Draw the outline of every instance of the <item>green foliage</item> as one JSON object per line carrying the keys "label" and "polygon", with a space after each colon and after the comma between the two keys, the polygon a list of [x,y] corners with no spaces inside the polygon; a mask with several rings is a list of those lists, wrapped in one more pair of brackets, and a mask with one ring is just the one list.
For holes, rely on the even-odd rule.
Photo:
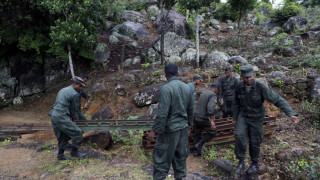
{"label": "green foliage", "polygon": [[273,85],[281,88],[286,84],[284,82],[281,78],[277,77],[276,77],[274,82],[273,80]]}
{"label": "green foliage", "polygon": [[135,116],[131,115],[126,119],[131,120],[135,120],[140,116]]}
{"label": "green foliage", "polygon": [[297,68],[306,67],[312,67],[318,69],[320,69],[320,46],[315,47],[317,48],[309,48],[304,51],[304,53],[297,56],[293,57],[288,60],[289,64],[289,65],[293,68],[299,67]]}
{"label": "green foliage", "polygon": [[320,1],[318,0],[302,0],[301,5],[305,6],[306,7],[313,7],[320,6]]}
{"label": "green foliage", "polygon": [[58,1],[44,0],[23,0],[19,1],[5,0],[0,1],[0,15],[1,19],[0,24],[0,28],[1,44],[1,51],[0,55],[5,55],[6,53],[15,52],[15,48],[25,52],[29,55],[34,56],[36,61],[41,63],[43,58],[50,54],[65,60],[68,58],[67,51],[67,45],[70,44],[72,52],[77,55],[88,59],[94,59],[94,55],[93,51],[98,37],[97,31],[104,27],[105,15],[108,11],[109,5],[115,0],[81,0],[77,1],[69,0]]}
{"label": "green foliage", "polygon": [[[308,21],[308,25],[311,27],[315,25],[319,25],[320,23],[320,8],[305,8],[301,13],[300,12],[301,16],[306,18],[307,19],[313,19],[313,21]],[[319,35],[318,38],[320,37]]]}
{"label": "green foliage", "polygon": [[302,106],[303,110],[307,113],[304,115],[308,116],[305,118],[313,125],[318,128],[320,127],[320,102],[318,100],[314,99],[311,101],[304,101],[302,104]]}
{"label": "green foliage", "polygon": [[37,61],[40,62],[39,57],[40,57],[44,54],[48,44],[49,44],[48,30],[52,21],[52,17],[48,17],[48,12],[38,6],[36,1],[26,0],[17,1],[7,0],[1,0],[0,5],[0,26],[1,48],[0,56],[10,55],[12,52],[15,53],[20,50],[24,51],[29,54],[33,55],[37,55]]}
{"label": "green foliage", "polygon": [[290,178],[304,177],[308,179],[318,179],[320,178],[320,174],[319,170],[320,166],[320,156],[319,156],[315,158],[314,156],[311,156],[306,158],[302,157],[301,157],[298,159],[290,162],[289,166],[286,169],[287,172],[288,170],[288,174]]}
{"label": "green foliage", "polygon": [[272,10],[273,8],[272,9],[272,5],[273,4],[264,2],[260,1],[262,2],[257,3],[259,11],[260,10],[267,9]]}
{"label": "green foliage", "polygon": [[255,5],[257,2],[257,0],[240,0],[242,1],[236,0],[228,0],[228,4],[229,2],[232,9],[231,11],[234,17],[234,19],[236,19],[238,23],[238,27],[239,29],[238,33],[240,34],[241,27],[240,26],[241,23],[240,23],[244,16],[250,11],[254,9]]}
{"label": "green foliage", "polygon": [[210,162],[217,158],[217,147],[215,146],[208,146],[203,147],[202,157],[201,155],[201,157],[209,162]]}
{"label": "green foliage", "polygon": [[211,2],[207,0],[178,0],[179,4],[187,9],[192,10],[198,10],[203,7],[208,6],[209,6]]}
{"label": "green foliage", "polygon": [[273,49],[277,49],[278,50],[288,48],[288,47],[292,47],[293,45],[293,40],[290,40],[286,37],[289,35],[285,33],[281,33],[276,36],[271,38],[271,46]]}
{"label": "green foliage", "polygon": [[141,64],[142,69],[145,70],[150,66],[150,63],[143,63],[145,64]]}
{"label": "green foliage", "polygon": [[11,142],[11,138],[9,138],[11,137],[7,138],[2,142],[1,142],[0,146],[3,147],[4,147],[9,143]]}
{"label": "green foliage", "polygon": [[142,162],[146,162],[151,160],[146,156],[143,148],[141,148],[142,142],[143,132],[144,134],[143,130],[134,131],[129,129],[128,134],[126,137],[121,137],[118,132],[119,131],[111,131],[112,135],[112,138],[115,143],[123,143],[123,144],[120,149],[120,153],[125,156],[130,155],[132,155],[133,159],[138,160]]}
{"label": "green foliage", "polygon": [[53,142],[46,142],[42,147],[42,149],[50,150],[54,149],[54,147]]}
{"label": "green foliage", "polygon": [[34,49],[38,55],[42,53],[41,48],[42,48],[48,45],[48,40],[44,35],[44,34],[36,33],[29,29],[29,30],[26,31],[25,34],[21,34],[21,35],[19,38],[19,42],[18,46],[21,50],[25,51]]}
{"label": "green foliage", "polygon": [[152,74],[154,76],[159,76],[162,71],[163,70],[155,70],[157,71],[153,71]]}
{"label": "green foliage", "polygon": [[50,27],[50,37],[52,41],[49,52],[51,52],[55,55],[62,59],[66,60],[67,55],[66,46],[71,44],[71,49],[76,53],[85,58],[90,59],[94,59],[94,47],[97,41],[97,32],[99,25],[102,25],[104,21],[103,18],[103,14],[106,10],[105,5],[102,1],[96,0],[71,1],[54,1],[46,0],[41,2],[41,5],[49,10],[50,14],[54,15],[58,15],[55,21],[55,25]]}
{"label": "green foliage", "polygon": [[216,5],[216,9],[214,13],[214,17],[219,20],[222,21],[226,21],[227,19],[234,20],[235,20],[233,15],[232,14],[232,9],[229,3],[219,3]]}
{"label": "green foliage", "polygon": [[284,6],[278,9],[274,9],[271,14],[271,17],[273,21],[280,22],[284,22],[290,18],[290,17],[300,15],[298,14],[302,11],[302,7],[296,3],[294,2],[285,2]]}

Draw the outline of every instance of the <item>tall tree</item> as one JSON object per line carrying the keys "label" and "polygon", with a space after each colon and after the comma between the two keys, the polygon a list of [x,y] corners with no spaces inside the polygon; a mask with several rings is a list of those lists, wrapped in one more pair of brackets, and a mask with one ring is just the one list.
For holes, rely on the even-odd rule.
{"label": "tall tree", "polygon": [[199,25],[198,10],[202,7],[206,6],[210,6],[211,1],[205,0],[179,0],[179,4],[186,8],[188,10],[195,10],[196,14],[196,57],[197,67],[199,67]]}
{"label": "tall tree", "polygon": [[233,12],[235,16],[235,20],[236,18],[238,22],[238,33],[239,35],[241,31],[241,27],[240,26],[242,18],[250,11],[253,10],[257,1],[258,0],[228,0],[228,3],[230,3]]}
{"label": "tall tree", "polygon": [[89,59],[93,59],[94,57],[93,49],[97,41],[98,36],[97,31],[99,27],[104,25],[104,20],[103,16],[107,11],[107,6],[106,1],[102,0],[54,0],[56,1],[48,0],[44,0],[39,3],[44,7],[47,8],[52,16],[56,17],[54,25],[50,27],[50,36],[52,40],[49,51],[58,57],[65,59],[69,59],[69,63],[72,77],[74,77],[74,74],[72,58],[72,53],[77,53],[81,56]]}

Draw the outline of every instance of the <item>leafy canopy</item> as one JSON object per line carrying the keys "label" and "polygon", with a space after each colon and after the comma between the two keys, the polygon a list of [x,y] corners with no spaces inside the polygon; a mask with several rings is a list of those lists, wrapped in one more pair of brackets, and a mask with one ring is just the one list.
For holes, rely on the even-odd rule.
{"label": "leafy canopy", "polygon": [[50,36],[51,40],[49,52],[53,53],[54,55],[63,59],[67,61],[68,55],[66,49],[67,45],[70,45],[72,47],[73,53],[77,53],[86,58],[90,59],[94,59],[94,52],[93,50],[98,38],[97,32],[99,29],[99,27],[104,25],[104,20],[103,16],[107,11],[107,4],[102,0],[57,0],[53,1],[49,0],[44,0],[40,2],[41,5],[49,10],[50,14],[57,17],[55,21],[54,20],[54,25],[50,27]]}
{"label": "leafy canopy", "polygon": [[211,3],[211,1],[205,0],[179,0],[179,4],[187,9],[192,10],[197,10],[204,6],[209,6]]}
{"label": "leafy canopy", "polygon": [[228,2],[232,8],[233,13],[234,12],[238,19],[241,19],[245,14],[254,9],[255,5],[257,2],[257,0],[228,0]]}

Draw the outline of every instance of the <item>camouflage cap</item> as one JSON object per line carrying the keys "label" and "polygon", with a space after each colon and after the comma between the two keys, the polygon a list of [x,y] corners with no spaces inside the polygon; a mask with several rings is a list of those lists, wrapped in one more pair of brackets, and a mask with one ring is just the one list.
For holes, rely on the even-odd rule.
{"label": "camouflage cap", "polygon": [[72,82],[77,84],[81,84],[80,85],[85,87],[85,83],[84,83],[83,79],[77,76],[75,76],[72,78]]}
{"label": "camouflage cap", "polygon": [[218,88],[219,90],[219,83],[216,81],[215,81],[209,86],[212,88]]}
{"label": "camouflage cap", "polygon": [[252,65],[248,64],[241,66],[241,76],[245,77],[249,77],[253,76],[253,69]]}
{"label": "camouflage cap", "polygon": [[198,74],[195,74],[193,78],[194,80],[197,79],[199,79],[202,83],[203,81],[202,77]]}

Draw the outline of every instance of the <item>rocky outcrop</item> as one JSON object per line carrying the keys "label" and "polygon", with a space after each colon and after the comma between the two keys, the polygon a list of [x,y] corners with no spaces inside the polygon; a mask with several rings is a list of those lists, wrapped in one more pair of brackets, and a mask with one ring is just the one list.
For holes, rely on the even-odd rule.
{"label": "rocky outcrop", "polygon": [[89,144],[93,145],[94,144],[98,149],[102,150],[106,150],[110,147],[112,146],[112,137],[110,132],[108,131],[94,131],[86,133],[85,133],[83,137],[83,143],[85,144]]}
{"label": "rocky outcrop", "polygon": [[227,61],[231,64],[235,64],[233,63],[238,64],[247,64],[248,62],[246,59],[241,56],[233,56]]}
{"label": "rocky outcrop", "polygon": [[319,100],[320,98],[320,77],[319,77],[315,79],[312,86],[310,96],[312,99],[316,99]]}
{"label": "rocky outcrop", "polygon": [[229,65],[228,61],[230,58],[230,56],[223,52],[215,51],[210,53],[203,63],[203,67],[205,70],[212,69],[216,69],[223,70],[225,68],[230,66],[230,63]]}
{"label": "rocky outcrop", "polygon": [[[187,37],[187,22],[185,16],[178,12],[171,9],[167,17],[165,18],[165,22],[162,23],[165,24],[164,30],[166,31],[164,32],[173,32],[180,36],[185,37]],[[161,15],[162,14],[159,14],[155,22],[155,25],[157,28],[159,34],[161,31],[161,21],[163,21]],[[167,11],[164,11],[164,16],[166,16],[167,15]]]}
{"label": "rocky outcrop", "polygon": [[134,101],[135,105],[139,107],[143,107],[149,105],[154,104],[158,102],[158,94],[160,87],[165,83],[161,83],[159,84],[153,85],[142,89],[137,92],[134,96]]}
{"label": "rocky outcrop", "polygon": [[92,116],[92,120],[104,120],[112,118],[114,114],[113,113],[109,107],[105,108],[99,111]]}
{"label": "rocky outcrop", "polygon": [[[106,66],[109,61],[109,59],[111,51],[108,46],[104,43],[98,43],[96,48],[95,51],[95,57],[96,55],[95,61],[96,63],[102,65],[102,67],[105,67],[106,67]],[[102,68],[104,69],[106,68]]]}
{"label": "rocky outcrop", "polygon": [[64,79],[68,72],[68,69],[66,65],[62,60],[54,58],[45,58],[43,63],[36,62],[33,58],[24,58],[18,55],[11,57],[0,66],[0,108],[10,105],[15,97],[20,97],[29,96],[37,93],[42,92],[49,90],[59,83]]}
{"label": "rocky outcrop", "polygon": [[[194,47],[194,44],[190,41],[186,39],[185,40],[182,36],[176,35],[178,34],[171,32],[169,32],[164,35],[164,55],[168,57],[173,56],[181,56],[186,50],[187,49],[191,47]],[[160,50],[160,39],[157,39],[153,46],[158,52],[162,52]]]}
{"label": "rocky outcrop", "polygon": [[294,16],[290,18],[289,18],[285,24],[284,25],[284,31],[288,33],[292,33],[295,30],[302,30],[302,31],[306,30],[308,21],[307,20],[306,18],[298,16]]}
{"label": "rocky outcrop", "polygon": [[128,21],[116,26],[112,29],[112,35],[114,36],[121,41],[125,41],[136,40],[140,39],[146,36],[149,36],[149,33],[142,24],[137,23],[129,21]]}
{"label": "rocky outcrop", "polygon": [[120,16],[120,20],[125,21],[129,21],[138,22],[140,23],[145,21],[147,20],[143,19],[143,15],[139,12],[131,10],[126,10],[122,12]]}

